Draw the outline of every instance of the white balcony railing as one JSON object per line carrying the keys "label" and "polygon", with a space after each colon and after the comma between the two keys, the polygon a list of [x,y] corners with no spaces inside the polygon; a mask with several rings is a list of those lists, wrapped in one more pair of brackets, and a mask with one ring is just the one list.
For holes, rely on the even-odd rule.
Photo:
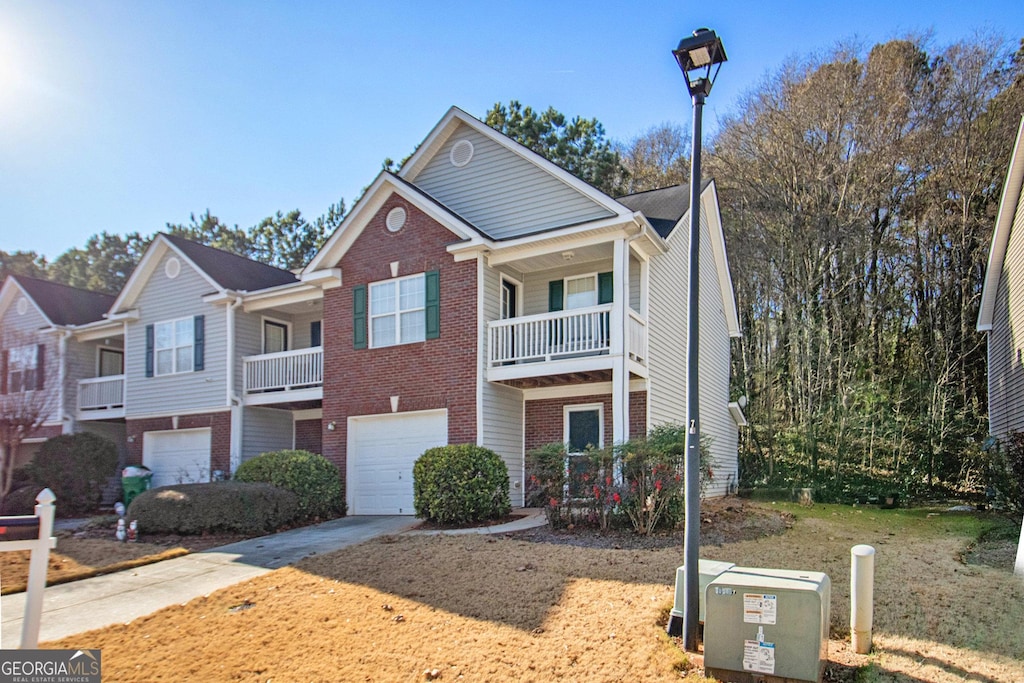
{"label": "white balcony railing", "polygon": [[647,357],[648,339],[646,321],[636,312],[631,309],[628,311],[627,324],[627,346],[629,358],[643,365],[647,365]]}
{"label": "white balcony railing", "polygon": [[587,308],[518,317],[489,323],[489,365],[494,366],[525,362],[535,362],[602,354],[610,351],[610,340],[609,321],[611,305],[603,305]]}
{"label": "white balcony railing", "polygon": [[243,357],[244,392],[248,394],[276,391],[286,391],[323,386],[323,356],[321,347],[309,348]]}
{"label": "white balcony railing", "polygon": [[78,380],[78,407],[80,411],[101,410],[107,410],[124,407],[124,385],[125,379],[124,375],[114,375]]}

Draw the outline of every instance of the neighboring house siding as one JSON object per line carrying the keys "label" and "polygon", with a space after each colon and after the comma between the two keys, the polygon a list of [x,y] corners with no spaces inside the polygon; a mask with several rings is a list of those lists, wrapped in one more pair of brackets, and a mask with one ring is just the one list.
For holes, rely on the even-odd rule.
{"label": "neighboring house siding", "polygon": [[55,335],[51,333],[41,333],[42,328],[49,328],[49,324],[30,300],[24,314],[19,314],[17,302],[23,295],[19,293],[0,319],[0,349],[9,350],[16,347],[41,344],[45,345],[44,360],[44,371],[47,391],[53,394],[47,398],[47,406],[50,410],[47,422],[58,421],[60,413],[59,372],[59,358]]}
{"label": "neighboring house siding", "polygon": [[[419,187],[487,234],[497,239],[613,216],[611,212],[568,185],[517,154],[465,126],[460,126],[423,170],[412,180]],[[474,145],[474,153],[469,163],[461,167],[454,166],[450,159],[451,148],[460,140],[469,140]]]}
{"label": "neighboring house siding", "polygon": [[[135,303],[141,317],[127,325],[126,340],[126,417],[187,412],[223,408],[226,403],[226,320],[224,306],[207,305],[200,299],[214,288],[182,258],[179,276],[173,280],[166,278],[164,265],[173,251],[163,257]],[[205,315],[205,370],[150,378],[145,377],[146,325],[200,314]]]}
{"label": "neighboring house siding", "polygon": [[[688,229],[677,229],[668,237],[669,252],[652,258],[650,268],[649,334],[650,418],[652,426],[667,423],[684,423],[686,418],[686,357],[687,311]],[[706,205],[702,204],[701,223],[700,298],[699,309],[700,337],[700,407],[701,433],[710,437],[714,477],[706,492],[709,496],[726,494],[727,484],[737,482],[737,428],[728,411],[730,380],[730,343],[716,267],[713,259],[707,220]]]}
{"label": "neighboring house siding", "polygon": [[1000,439],[1004,439],[1011,433],[1024,430],[1024,365],[1018,357],[1019,350],[1024,357],[1024,193],[1020,195],[1003,262],[1003,270],[1000,275],[993,315],[993,326],[988,335],[989,407],[990,433]]}
{"label": "neighboring house siding", "polygon": [[243,417],[243,429],[241,458],[243,462],[265,452],[291,449],[293,445],[293,419],[291,411],[265,408],[250,407],[245,409]]}
{"label": "neighboring house siding", "polygon": [[[392,413],[390,397],[399,396],[398,412],[447,409],[449,443],[476,443],[477,361],[478,326],[476,261],[455,262],[445,247],[456,239],[454,234],[396,195],[389,197],[339,262],[344,286],[325,291],[324,306],[325,337],[332,340],[325,348],[325,378],[323,396],[323,422],[335,421],[337,429],[323,433],[323,454],[345,472],[347,461],[347,425],[349,416]],[[381,348],[354,349],[353,339],[353,287],[392,278],[392,262],[398,262],[398,278],[436,270],[440,272],[440,338]],[[408,216],[405,226],[396,233],[389,232],[383,223],[388,212],[397,205],[405,208]]]}

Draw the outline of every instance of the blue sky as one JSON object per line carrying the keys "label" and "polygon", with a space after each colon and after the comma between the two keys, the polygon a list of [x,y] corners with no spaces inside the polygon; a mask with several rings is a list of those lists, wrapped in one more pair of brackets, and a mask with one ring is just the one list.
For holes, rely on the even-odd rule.
{"label": "blue sky", "polygon": [[591,2],[284,2],[121,0],[0,0],[0,250],[34,250],[52,258],[101,231],[151,233],[208,208],[225,222],[247,228],[277,210],[299,209],[312,219],[343,196],[348,205],[379,172],[383,159],[407,156],[452,104],[481,117],[492,104],[517,99],[528,105],[601,120],[610,138],[626,140],[666,120],[688,124],[692,113],[683,80],[669,52],[681,38],[702,25],[718,31],[729,55],[705,109],[706,132],[764,77],[795,55],[806,56],[851,39],[865,45],[911,33],[931,33],[937,47],[988,30],[1016,45],[1024,34],[1024,11],[1012,0],[851,1]]}

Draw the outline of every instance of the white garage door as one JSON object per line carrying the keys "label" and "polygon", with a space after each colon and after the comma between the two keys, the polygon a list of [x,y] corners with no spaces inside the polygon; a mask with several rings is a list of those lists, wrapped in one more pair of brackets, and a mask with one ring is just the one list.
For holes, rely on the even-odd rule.
{"label": "white garage door", "polygon": [[143,464],[154,472],[152,483],[153,487],[176,484],[202,482],[209,481],[211,450],[211,428],[153,432],[144,432],[143,449]]}
{"label": "white garage door", "polygon": [[362,515],[414,515],[412,470],[415,460],[428,448],[448,444],[447,410],[348,418],[348,496],[349,514]]}

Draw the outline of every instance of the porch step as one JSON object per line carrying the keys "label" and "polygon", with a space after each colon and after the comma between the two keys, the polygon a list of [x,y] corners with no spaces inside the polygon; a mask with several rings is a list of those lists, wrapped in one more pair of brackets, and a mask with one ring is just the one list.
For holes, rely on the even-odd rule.
{"label": "porch step", "polygon": [[117,474],[108,478],[102,490],[100,505],[100,509],[105,510],[109,510],[113,509],[115,503],[123,499],[122,478],[120,474]]}

